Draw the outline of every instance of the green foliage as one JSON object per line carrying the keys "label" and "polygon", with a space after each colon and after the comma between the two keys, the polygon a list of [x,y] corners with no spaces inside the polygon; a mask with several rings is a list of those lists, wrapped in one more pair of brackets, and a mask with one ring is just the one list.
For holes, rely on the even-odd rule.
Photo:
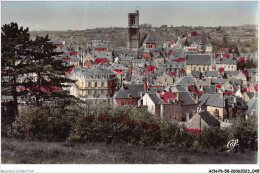
{"label": "green foliage", "polygon": [[18,115],[17,98],[18,94],[16,90],[19,85],[16,80],[18,76],[24,73],[22,68],[24,67],[20,66],[24,60],[23,61],[25,54],[25,49],[24,44],[28,42],[29,42],[29,30],[28,28],[18,27],[18,23],[13,23],[3,25],[1,28],[2,29],[1,36],[1,69],[6,71],[5,73],[1,73],[1,79],[2,79],[1,83],[2,95],[12,95],[14,103],[13,104],[15,115]]}
{"label": "green foliage", "polygon": [[184,46],[189,46],[189,43],[187,38],[184,43]]}
{"label": "green foliage", "polygon": [[255,116],[250,116],[246,121],[245,118],[241,115],[236,118],[235,122],[232,126],[230,132],[229,138],[234,139],[238,139],[239,141],[239,149],[243,152],[247,149],[253,150],[257,150],[258,143],[257,139],[258,139],[257,131],[258,133],[258,127],[257,122],[258,124],[257,117]]}
{"label": "green foliage", "polygon": [[256,68],[256,64],[254,63],[252,59],[248,59],[244,62],[238,62],[237,65],[237,69],[239,70],[243,70],[245,68]]}
{"label": "green foliage", "polygon": [[[154,145],[162,143],[170,146],[190,148],[190,147],[199,148],[210,148],[220,150],[226,150],[226,146],[229,140],[235,139],[239,139],[239,147],[242,151],[246,149],[253,150],[257,150],[257,122],[256,117],[250,117],[247,121],[240,117],[237,118],[235,123],[229,128],[224,129],[216,128],[203,128],[202,132],[196,134],[192,134],[185,131],[185,126],[182,126],[158,119],[157,119],[144,109],[127,106],[123,106],[115,108],[111,108],[110,104],[102,104],[93,112],[88,112],[85,104],[79,104],[73,99],[68,100],[60,101],[58,105],[54,107],[47,106],[37,107],[28,107],[17,117],[13,125],[16,130],[23,135],[39,139],[46,139],[50,141],[59,141],[86,142],[104,142],[108,144],[115,143],[132,144],[146,146]],[[91,106],[90,110],[95,110]]]}

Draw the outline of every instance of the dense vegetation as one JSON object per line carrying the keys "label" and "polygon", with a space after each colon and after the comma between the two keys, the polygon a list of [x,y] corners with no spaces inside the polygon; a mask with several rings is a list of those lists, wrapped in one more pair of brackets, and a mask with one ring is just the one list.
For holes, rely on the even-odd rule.
{"label": "dense vegetation", "polygon": [[225,150],[228,141],[232,139],[239,139],[239,145],[237,150],[243,151],[247,149],[250,150],[257,150],[257,118],[253,116],[246,120],[242,116],[238,116],[234,125],[226,129],[213,128],[209,129],[204,129],[201,133],[195,134],[191,134],[184,131],[185,127],[157,119],[145,109],[141,108],[136,108],[128,106],[123,106],[115,108],[111,108],[109,104],[103,104],[98,107],[92,107],[88,109],[82,104],[80,105],[72,102],[64,106],[64,103],[54,107],[50,106],[33,107],[31,106],[25,108],[15,120],[12,125],[11,133],[2,132],[2,135],[10,136],[27,137],[43,140],[54,141],[87,142],[104,142],[108,144],[114,143],[130,144],[148,146],[153,145],[164,144],[175,147],[213,148],[219,150]]}

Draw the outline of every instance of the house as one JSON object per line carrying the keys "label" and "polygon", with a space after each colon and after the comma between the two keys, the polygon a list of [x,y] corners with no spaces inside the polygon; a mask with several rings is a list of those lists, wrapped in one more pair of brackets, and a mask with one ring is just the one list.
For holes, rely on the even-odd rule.
{"label": "house", "polygon": [[222,77],[219,71],[204,71],[202,74],[202,78],[222,78]]}
{"label": "house", "polygon": [[76,80],[74,89],[75,91],[75,95],[80,98],[91,101],[94,103],[99,103],[103,101],[109,101],[110,99],[114,94],[117,81],[116,74],[110,70],[103,68],[99,66],[95,65],[90,68],[85,68],[77,70],[76,70],[74,78]]}
{"label": "house", "polygon": [[203,130],[204,128],[219,127],[220,127],[220,123],[212,114],[207,111],[204,110],[200,112],[195,114],[191,119],[187,120],[186,127],[187,128],[186,131],[188,131],[194,129]]}
{"label": "house", "polygon": [[175,76],[172,74],[167,72],[163,72],[163,73],[160,77],[159,75],[155,81],[165,86],[170,85],[172,85],[175,81]]}
{"label": "house", "polygon": [[180,92],[174,93],[167,91],[163,93],[160,93],[162,99],[164,103],[160,109],[161,112],[163,116],[163,119],[166,120],[171,121],[169,120],[185,121],[186,119],[186,114],[190,114],[196,111],[197,107],[197,101],[193,99],[193,98],[189,92]]}
{"label": "house", "polygon": [[137,67],[141,67],[140,68],[145,66],[145,64],[146,60],[144,59],[133,59],[132,62],[133,68]]}
{"label": "house", "polygon": [[142,58],[146,60],[150,60],[151,58],[151,53],[149,49],[147,48],[145,48],[142,53]]}
{"label": "house", "polygon": [[227,58],[220,58],[216,59],[216,64],[215,62],[216,66],[216,70],[218,70],[222,67],[223,67],[225,71],[237,71],[237,64],[234,60]]}
{"label": "house", "polygon": [[147,89],[147,85],[146,83],[142,84],[124,84],[123,82],[122,86],[119,91],[115,94],[113,98],[114,98],[115,102],[114,101],[114,106],[121,105],[121,106],[125,105],[129,105],[138,106],[138,100],[142,97],[144,93]]}
{"label": "house", "polygon": [[140,102],[140,106],[142,104],[143,106],[147,106],[148,111],[154,115],[158,118],[164,117],[162,115],[161,109],[163,102],[159,95],[156,93],[145,93],[145,94],[142,98]]}
{"label": "house", "polygon": [[146,48],[155,48],[156,47],[156,43],[155,42],[149,34],[147,34],[143,39],[142,43],[141,41],[143,47]]}
{"label": "house", "polygon": [[195,55],[187,55],[186,60],[186,70],[189,74],[192,70],[197,71],[203,72],[206,71],[212,71],[213,69],[213,65],[212,56],[210,55],[201,55],[197,54]]}

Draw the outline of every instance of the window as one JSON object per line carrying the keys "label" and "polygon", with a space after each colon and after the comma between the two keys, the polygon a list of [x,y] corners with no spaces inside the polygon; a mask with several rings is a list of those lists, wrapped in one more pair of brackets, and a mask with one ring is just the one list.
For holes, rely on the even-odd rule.
{"label": "window", "polygon": [[209,67],[207,67],[208,72],[209,71]]}
{"label": "window", "polygon": [[165,82],[167,82],[167,79],[165,77]]}
{"label": "window", "polygon": [[97,87],[97,83],[96,81],[94,87]]}
{"label": "window", "polygon": [[121,105],[124,105],[124,102],[121,102]]}
{"label": "window", "polygon": [[201,67],[199,67],[199,71],[201,71]]}
{"label": "window", "polygon": [[88,90],[88,95],[91,95],[91,90]]}
{"label": "window", "polygon": [[104,87],[104,82],[101,82],[101,87]]}
{"label": "window", "polygon": [[196,67],[194,67],[194,71],[196,71]]}
{"label": "window", "polygon": [[205,71],[205,67],[203,67],[203,71]]}
{"label": "window", "polygon": [[101,94],[104,95],[104,90],[101,90]]}
{"label": "window", "polygon": [[91,87],[91,82],[88,82],[88,87]]}

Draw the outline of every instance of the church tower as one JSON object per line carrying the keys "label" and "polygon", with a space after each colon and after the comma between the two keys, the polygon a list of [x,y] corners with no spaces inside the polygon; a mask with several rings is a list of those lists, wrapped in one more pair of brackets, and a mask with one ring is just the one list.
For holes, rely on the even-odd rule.
{"label": "church tower", "polygon": [[140,40],[139,23],[139,12],[138,10],[134,13],[129,13],[128,16],[128,49],[136,51],[138,50],[140,44]]}

